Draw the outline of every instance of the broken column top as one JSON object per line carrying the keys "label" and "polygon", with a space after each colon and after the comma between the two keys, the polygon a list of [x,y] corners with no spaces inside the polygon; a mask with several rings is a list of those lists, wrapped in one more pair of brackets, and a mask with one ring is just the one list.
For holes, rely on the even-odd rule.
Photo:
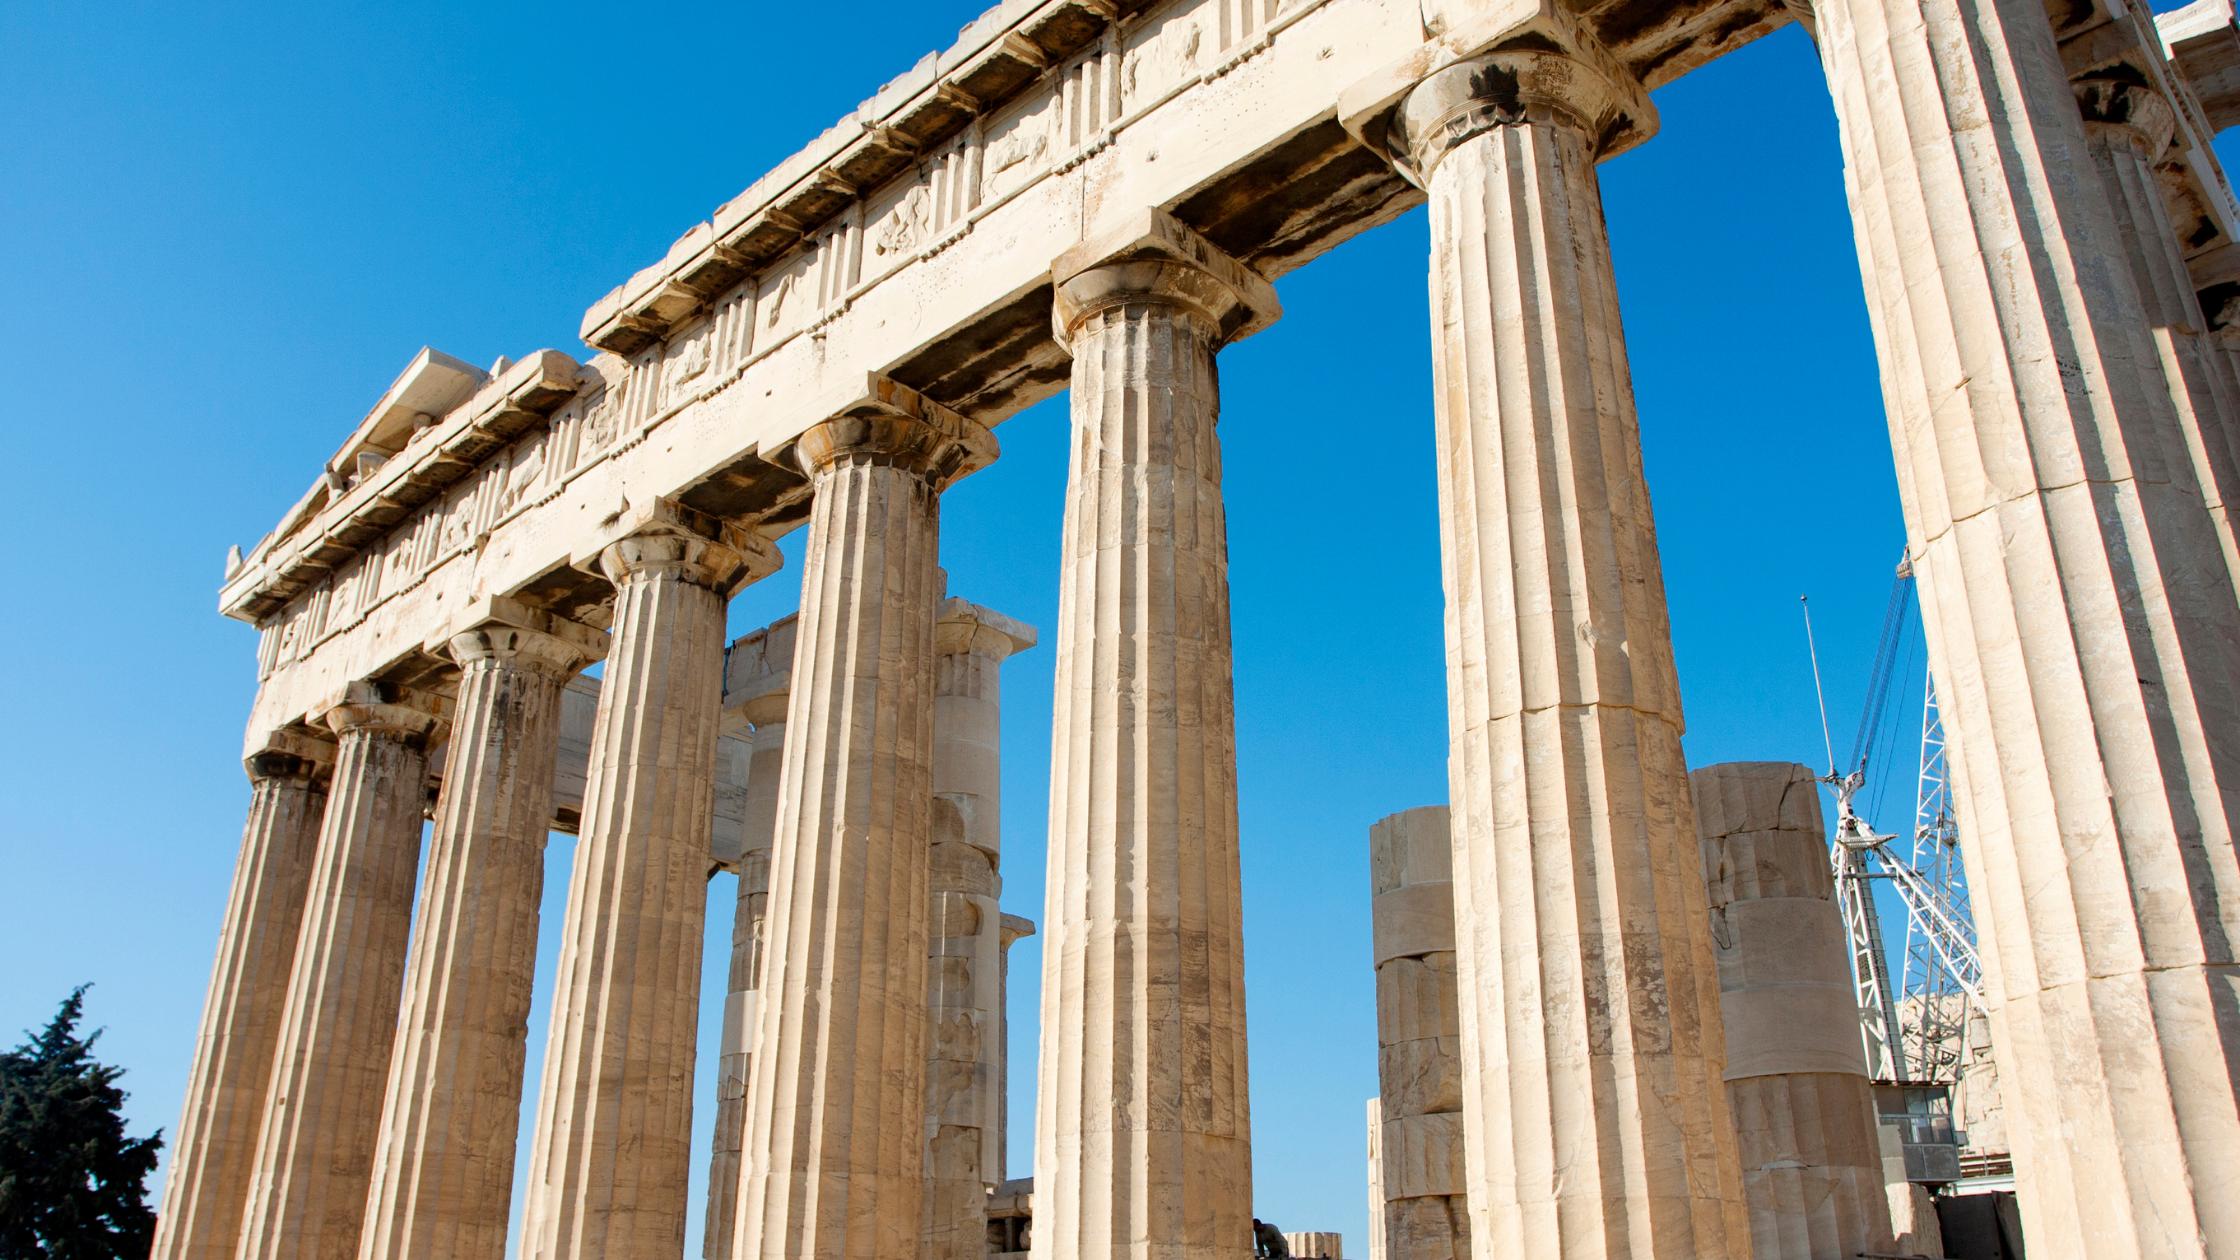
{"label": "broken column top", "polygon": [[723,725],[727,733],[741,726],[783,721],[790,694],[790,677],[794,656],[798,617],[795,612],[734,640],[725,652],[722,711]]}
{"label": "broken column top", "polygon": [[1005,615],[958,597],[943,598],[938,608],[936,623],[936,651],[943,655],[970,653],[1000,660],[1038,644],[1038,633],[1035,628]]}
{"label": "broken column top", "polygon": [[1449,811],[1447,806],[1424,806],[1393,814],[1371,825],[1370,833],[1373,891],[1382,895],[1408,885],[1453,882]]}
{"label": "broken column top", "polygon": [[1692,770],[1690,779],[1711,906],[1769,897],[1832,898],[1833,881],[1816,775],[1808,766],[1783,762],[1733,762]]}
{"label": "broken column top", "polygon": [[1370,827],[1373,903],[1374,960],[1380,966],[1391,959],[1454,951],[1455,945],[1449,810],[1444,805],[1411,809],[1379,820]]}

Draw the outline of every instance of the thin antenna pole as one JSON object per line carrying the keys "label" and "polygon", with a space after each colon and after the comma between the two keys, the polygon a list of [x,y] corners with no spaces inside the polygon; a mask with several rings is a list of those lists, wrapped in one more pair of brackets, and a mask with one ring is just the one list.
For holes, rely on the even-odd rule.
{"label": "thin antenna pole", "polygon": [[1826,712],[1824,692],[1810,617],[1808,596],[1800,595],[1808,641],[1808,651],[1810,655],[1826,752],[1831,776],[1837,773],[1832,750],[1832,740]]}

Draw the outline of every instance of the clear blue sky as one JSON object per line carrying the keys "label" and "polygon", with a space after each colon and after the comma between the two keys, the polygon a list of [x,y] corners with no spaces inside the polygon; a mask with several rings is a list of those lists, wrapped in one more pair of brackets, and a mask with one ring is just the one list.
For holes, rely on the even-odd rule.
{"label": "clear blue sky", "polygon": [[[174,1127],[247,796],[237,752],[254,682],[252,630],[214,613],[223,554],[264,534],[423,343],[479,363],[553,346],[581,356],[580,313],[681,233],[975,16],[952,4],[734,5],[80,5],[20,0],[0,8],[0,341],[14,347],[16,383],[0,396],[0,517],[16,558],[0,693],[0,1037],[45,1021],[71,985],[93,981],[88,1012],[126,1076],[134,1132]],[[1223,355],[1258,1213],[1291,1229],[1337,1229],[1364,1252],[1363,1100],[1376,1092],[1365,831],[1381,815],[1445,799],[1445,710],[1421,211],[1283,279],[1284,322]],[[1812,594],[1840,751],[1856,718],[1902,532],[1828,99],[1808,40],[1792,27],[1658,93],[1663,134],[1602,169],[1685,698],[1690,761],[1823,758],[1796,597]],[[1062,397],[1002,425],[1003,461],[948,494],[944,543],[952,591],[1052,630],[1066,423]],[[1006,908],[1040,919],[1051,661],[1043,647],[1006,667]],[[1037,942],[1015,949],[1012,1174],[1029,1173]],[[793,609],[795,567],[733,602],[735,634]],[[571,842],[555,837],[545,939],[549,967]],[[729,877],[711,920],[710,986],[721,995]],[[1906,825],[1903,783],[1879,825]],[[533,1014],[531,1084],[547,1015]]]}

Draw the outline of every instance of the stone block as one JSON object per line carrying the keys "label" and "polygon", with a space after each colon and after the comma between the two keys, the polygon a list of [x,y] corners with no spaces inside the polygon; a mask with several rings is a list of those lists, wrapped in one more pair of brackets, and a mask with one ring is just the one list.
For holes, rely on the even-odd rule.
{"label": "stone block", "polygon": [[1461,1033],[1455,955],[1449,952],[1394,959],[1377,968],[1377,1005],[1379,1042],[1413,1041],[1428,1038],[1459,1038]]}
{"label": "stone block", "polygon": [[1389,959],[1455,949],[1454,903],[1451,882],[1408,884],[1373,898],[1373,932],[1376,962],[1381,963]]}
{"label": "stone block", "polygon": [[1372,891],[1382,895],[1412,884],[1452,884],[1452,855],[1449,810],[1444,806],[1423,806],[1393,814],[1371,825],[1370,832]]}
{"label": "stone block", "polygon": [[1471,1260],[1470,1223],[1465,1198],[1458,1195],[1388,1199],[1384,1215],[1386,1260]]}
{"label": "stone block", "polygon": [[1391,1043],[1379,1049],[1380,1089],[1390,1118],[1418,1114],[1459,1111],[1462,1105],[1462,1084],[1459,1037],[1437,1037]]}
{"label": "stone block", "polygon": [[1386,1122],[1383,1137],[1385,1190],[1388,1198],[1410,1198],[1428,1195],[1459,1195],[1465,1193],[1466,1177],[1464,1168],[1463,1117],[1459,1112],[1407,1115]]}

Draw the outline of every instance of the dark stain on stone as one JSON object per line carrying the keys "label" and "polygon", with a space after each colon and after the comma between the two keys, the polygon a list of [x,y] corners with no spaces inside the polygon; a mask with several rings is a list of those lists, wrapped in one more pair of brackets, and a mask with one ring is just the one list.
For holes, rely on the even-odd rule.
{"label": "dark stain on stone", "polygon": [[1563,54],[1567,51],[1557,42],[1542,32],[1529,31],[1497,44],[1491,51],[1496,53],[1511,51],[1536,51]]}

